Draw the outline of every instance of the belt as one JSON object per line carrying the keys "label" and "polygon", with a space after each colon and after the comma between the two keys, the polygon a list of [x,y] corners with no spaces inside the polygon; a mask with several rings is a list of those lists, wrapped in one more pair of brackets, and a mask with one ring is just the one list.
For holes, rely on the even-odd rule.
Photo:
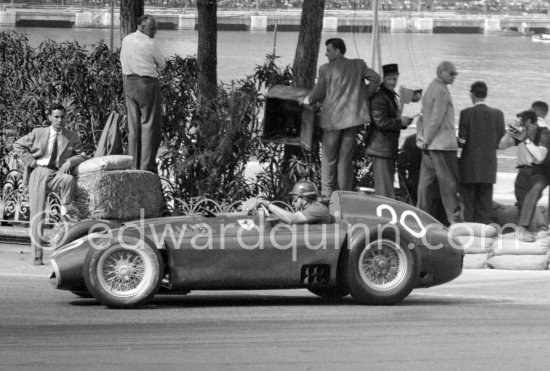
{"label": "belt", "polygon": [[146,78],[155,79],[158,77],[147,76],[143,76],[135,74],[127,74],[129,75],[124,75],[128,78]]}
{"label": "belt", "polygon": [[520,165],[516,167],[519,169],[529,168],[533,168],[532,167],[531,165]]}

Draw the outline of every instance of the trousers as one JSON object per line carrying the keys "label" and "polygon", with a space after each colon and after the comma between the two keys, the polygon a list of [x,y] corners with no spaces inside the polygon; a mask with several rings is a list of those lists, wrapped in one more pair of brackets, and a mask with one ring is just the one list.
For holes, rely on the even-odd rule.
{"label": "trousers", "polygon": [[353,127],[341,130],[323,130],[322,137],[321,177],[321,185],[322,187],[321,194],[329,198],[335,189],[344,190],[352,190],[353,182],[353,158],[356,146],[356,137],[359,130],[359,126]]}
{"label": "trousers", "polygon": [[128,119],[128,141],[129,153],[133,158],[133,167],[136,169],[145,170],[157,173],[156,157],[161,141],[161,98],[159,81],[157,78],[138,76],[126,76],[124,80],[124,86]]}
{"label": "trousers", "polygon": [[395,199],[394,179],[395,167],[395,160],[388,158],[384,158],[376,156],[372,157],[375,192],[376,195],[384,196],[390,198]]}
{"label": "trousers", "polygon": [[418,189],[418,207],[423,210],[434,216],[437,214],[437,195],[439,195],[444,206],[449,224],[463,222],[462,211],[458,189],[458,168],[457,155],[456,151],[447,151],[423,150],[422,159]]}
{"label": "trousers", "polygon": [[471,184],[461,184],[460,189],[464,204],[464,220],[467,222],[472,222],[490,224],[491,222],[492,205],[493,195],[493,183],[473,183]]}
{"label": "trousers", "polygon": [[544,190],[550,183],[547,175],[542,171],[538,171],[532,167],[523,167],[519,169],[515,182],[515,195],[517,200],[519,213],[520,211],[519,225],[526,228],[530,227],[536,210],[537,204],[541,197]]}
{"label": "trousers", "polygon": [[34,259],[41,259],[43,255],[43,247],[47,244],[43,237],[42,228],[44,221],[47,197],[48,192],[54,192],[60,196],[60,201],[62,205],[70,205],[74,200],[75,186],[75,179],[73,175],[60,173],[56,170],[45,167],[37,166],[30,174],[28,187],[29,191],[30,224],[31,240],[31,248],[34,252]]}

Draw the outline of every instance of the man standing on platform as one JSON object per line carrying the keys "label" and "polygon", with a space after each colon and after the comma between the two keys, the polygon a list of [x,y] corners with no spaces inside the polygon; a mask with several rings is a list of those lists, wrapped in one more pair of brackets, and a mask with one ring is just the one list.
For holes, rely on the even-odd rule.
{"label": "man standing on platform", "polygon": [[461,187],[461,193],[464,203],[464,220],[468,222],[475,222],[489,224],[491,219],[493,192],[493,185],[496,181],[497,161],[496,153],[500,140],[505,132],[504,115],[502,111],[489,107],[485,102],[488,90],[487,85],[480,80],[471,85],[470,96],[473,106],[460,112],[458,145],[463,148],[459,163],[459,171]]}
{"label": "man standing on platform", "polygon": [[407,128],[412,121],[410,117],[401,116],[401,109],[397,94],[395,91],[398,81],[399,73],[397,64],[388,64],[383,66],[383,79],[382,84],[370,101],[373,126],[368,145],[367,152],[373,157],[373,170],[375,189],[375,194],[391,198],[395,198],[394,182],[395,162],[398,156],[398,150],[400,131]]}
{"label": "man standing on platform", "polygon": [[128,118],[128,132],[129,153],[133,158],[133,167],[137,169],[146,170],[157,173],[156,156],[161,140],[161,97],[158,75],[166,66],[165,58],[161,53],[154,39],[157,29],[156,20],[150,15],[143,15],[138,20],[138,30],[126,36],[122,43],[120,59],[124,78],[124,86]]}
{"label": "man standing on platform", "polygon": [[[356,139],[360,125],[371,121],[367,103],[369,98],[376,90],[380,83],[380,77],[374,70],[370,69],[362,59],[348,59],[344,56],[346,52],[346,46],[343,40],[338,38],[333,38],[326,41],[326,53],[329,63],[322,65],[319,69],[319,76],[318,81],[309,95],[304,99],[303,104],[322,102],[321,123],[322,132],[321,191],[322,201],[328,200],[335,189],[346,190],[351,190],[353,181],[353,157],[356,146]],[[370,83],[365,87],[365,79]]]}
{"label": "man standing on platform", "polygon": [[46,206],[47,192],[55,192],[60,196],[61,206],[61,213],[66,220],[73,222],[77,217],[73,204],[74,198],[74,187],[75,179],[70,172],[85,159],[81,141],[77,133],[65,129],[66,110],[62,105],[58,104],[49,108],[48,113],[49,127],[37,128],[14,143],[13,149],[25,165],[23,183],[28,186],[30,213],[31,242],[34,248],[34,265],[43,265],[43,246],[45,242],[42,237],[41,229],[44,218],[43,211]]}
{"label": "man standing on platform", "polygon": [[453,83],[455,78],[458,74],[453,63],[444,60],[437,68],[437,77],[428,87],[422,99],[422,122],[417,125],[417,146],[423,150],[420,178],[418,188],[418,207],[435,216],[435,202],[437,193],[440,194],[450,224],[458,223],[463,221],[458,190],[458,168],[457,155],[458,147],[454,121],[454,108],[452,98],[447,86]]}

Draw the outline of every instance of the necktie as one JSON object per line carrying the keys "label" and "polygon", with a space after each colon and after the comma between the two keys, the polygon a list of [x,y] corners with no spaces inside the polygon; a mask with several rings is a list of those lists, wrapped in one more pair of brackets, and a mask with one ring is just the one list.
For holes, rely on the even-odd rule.
{"label": "necktie", "polygon": [[57,168],[56,164],[58,148],[57,143],[57,133],[56,133],[53,138],[53,144],[50,158],[47,167],[52,169]]}

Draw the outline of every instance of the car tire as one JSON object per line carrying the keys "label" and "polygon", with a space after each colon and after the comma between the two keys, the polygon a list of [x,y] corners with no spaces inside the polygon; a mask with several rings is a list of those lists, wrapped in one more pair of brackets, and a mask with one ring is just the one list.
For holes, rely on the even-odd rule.
{"label": "car tire", "polygon": [[350,292],[353,298],[363,304],[378,305],[389,305],[396,304],[405,299],[416,286],[419,273],[419,261],[416,250],[409,248],[409,240],[401,233],[397,235],[401,237],[396,239],[396,232],[392,229],[386,229],[380,237],[375,236],[367,240],[366,234],[362,232],[356,235],[351,241],[347,269],[347,281]]}
{"label": "car tire", "polygon": [[135,308],[143,305],[157,293],[161,283],[163,272],[162,258],[156,248],[136,237],[122,236],[120,242],[111,245],[104,249],[91,249],[86,257],[84,265],[84,277],[87,288],[96,300],[102,304],[114,308]]}
{"label": "car tire", "polygon": [[323,298],[336,299],[344,297],[350,294],[347,288],[340,286],[336,286],[327,288],[323,287],[309,287],[308,290],[312,293],[318,296]]}
{"label": "car tire", "polygon": [[65,236],[60,236],[55,243],[54,250],[56,250],[67,244],[76,240],[77,239],[87,235],[92,227],[97,226],[99,223],[106,226],[102,228],[95,228],[93,232],[100,232],[104,230],[109,227],[114,229],[120,227],[120,223],[112,221],[107,220],[95,219],[88,219],[79,222],[73,225],[67,232]]}

